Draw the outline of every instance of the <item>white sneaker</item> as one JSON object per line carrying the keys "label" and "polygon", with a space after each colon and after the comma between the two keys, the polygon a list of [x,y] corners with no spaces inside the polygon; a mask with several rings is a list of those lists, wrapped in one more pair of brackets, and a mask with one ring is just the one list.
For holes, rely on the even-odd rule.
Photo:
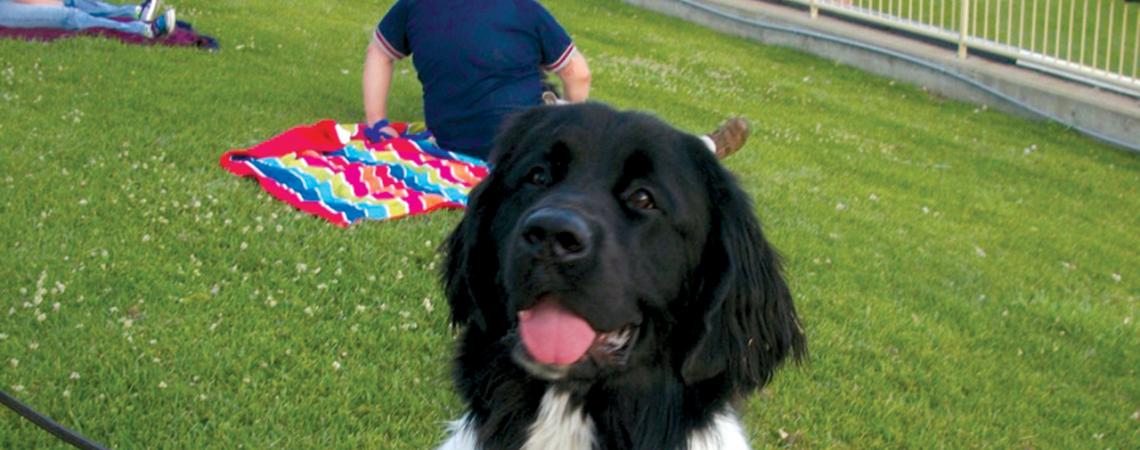
{"label": "white sneaker", "polygon": [[163,15],[157,17],[157,19],[150,23],[151,33],[151,38],[161,37],[172,33],[177,27],[176,13],[174,8],[167,8],[163,14]]}
{"label": "white sneaker", "polygon": [[144,0],[139,7],[138,20],[145,22],[153,22],[157,17],[158,12],[161,7],[162,0]]}

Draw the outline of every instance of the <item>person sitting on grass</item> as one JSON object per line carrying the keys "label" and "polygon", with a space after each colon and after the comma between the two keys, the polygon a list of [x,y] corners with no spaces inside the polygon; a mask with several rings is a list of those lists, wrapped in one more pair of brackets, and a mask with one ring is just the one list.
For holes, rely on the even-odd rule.
{"label": "person sitting on grass", "polygon": [[[425,122],[441,148],[482,159],[488,159],[494,137],[506,117],[516,111],[543,104],[545,72],[552,72],[562,81],[565,102],[583,102],[589,97],[591,77],[587,62],[564,29],[544,7],[534,0],[398,0],[380,21],[366,51],[363,73],[363,98],[366,126],[389,136],[396,136],[395,130],[386,126],[388,97],[395,62],[414,54],[413,61],[421,85]],[[748,135],[748,125],[742,118],[732,118],[714,132],[701,138],[721,159],[742,147]]]}
{"label": "person sitting on grass", "polygon": [[176,14],[174,8],[167,8],[163,14],[157,14],[162,0],[146,0],[137,5],[117,5],[94,0],[0,0],[0,26],[15,28],[47,28],[69,30],[82,30],[92,28],[104,28],[143,36],[147,38],[157,38],[171,33],[176,28]]}

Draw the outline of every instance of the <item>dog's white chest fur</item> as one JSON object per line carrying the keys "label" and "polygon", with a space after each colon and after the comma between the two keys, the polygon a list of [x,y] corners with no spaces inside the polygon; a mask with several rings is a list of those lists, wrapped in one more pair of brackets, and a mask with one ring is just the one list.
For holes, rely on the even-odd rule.
{"label": "dog's white chest fur", "polygon": [[[568,394],[558,392],[552,388],[547,390],[541,402],[536,420],[531,426],[523,450],[593,450],[595,441],[595,425],[591,418],[582,413],[581,408],[571,408]],[[689,450],[749,450],[749,446],[734,412],[729,409],[716,416],[709,428],[691,433],[689,437]],[[477,434],[470,414],[451,424],[451,436],[440,448],[440,450],[478,450]]]}
{"label": "dog's white chest fur", "polygon": [[595,433],[594,421],[583,413],[580,408],[571,408],[568,393],[560,393],[551,388],[547,390],[541,402],[539,411],[535,423],[531,426],[528,439],[522,450],[589,450],[593,448]]}

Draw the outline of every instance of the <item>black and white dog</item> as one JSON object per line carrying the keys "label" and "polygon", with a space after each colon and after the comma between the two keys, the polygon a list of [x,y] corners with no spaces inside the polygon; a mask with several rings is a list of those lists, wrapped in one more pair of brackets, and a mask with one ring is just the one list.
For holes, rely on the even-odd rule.
{"label": "black and white dog", "polygon": [[679,131],[647,114],[617,111],[601,104],[539,107],[516,116],[498,137],[492,158],[493,172],[473,191],[467,212],[445,244],[447,255],[443,278],[454,324],[463,328],[454,370],[455,383],[470,412],[455,423],[443,449],[747,449],[749,445],[733,407],[767,382],[785,357],[802,355],[807,347],[775,252],[765,239],[747,197],[699,138]]}

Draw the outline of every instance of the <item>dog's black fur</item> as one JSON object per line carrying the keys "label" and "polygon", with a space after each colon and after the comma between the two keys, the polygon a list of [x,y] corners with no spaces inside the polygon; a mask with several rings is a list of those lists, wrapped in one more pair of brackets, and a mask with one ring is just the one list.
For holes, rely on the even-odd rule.
{"label": "dog's black fur", "polygon": [[[571,401],[594,420],[598,447],[609,449],[684,449],[690,433],[705,428],[713,417],[766,384],[785,357],[803,355],[807,346],[774,250],[765,239],[747,196],[699,139],[644,113],[619,111],[594,103],[536,108],[513,117],[496,140],[491,173],[472,193],[466,214],[444,245],[447,255],[443,276],[454,325],[464,327],[453,370],[457,389],[470,408],[479,440],[485,449],[517,449],[525,443],[542,396],[551,385],[571,394]],[[553,298],[602,333],[629,327],[637,330],[629,348],[610,358],[589,358],[553,374],[533,369],[518,339],[518,312],[533,306],[542,298]]]}

